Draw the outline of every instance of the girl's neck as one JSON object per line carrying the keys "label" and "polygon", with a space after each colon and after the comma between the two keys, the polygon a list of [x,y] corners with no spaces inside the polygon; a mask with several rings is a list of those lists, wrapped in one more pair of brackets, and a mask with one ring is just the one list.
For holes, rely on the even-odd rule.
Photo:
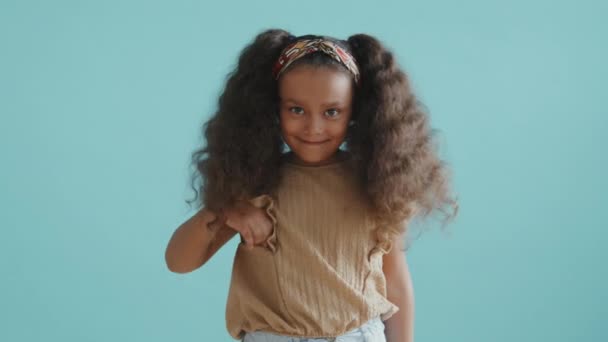
{"label": "girl's neck", "polygon": [[337,150],[331,158],[318,164],[308,164],[304,163],[291,151],[285,154],[284,157],[285,162],[289,164],[304,167],[309,167],[313,168],[316,167],[321,167],[338,164],[348,159],[349,157],[349,152],[341,150]]}

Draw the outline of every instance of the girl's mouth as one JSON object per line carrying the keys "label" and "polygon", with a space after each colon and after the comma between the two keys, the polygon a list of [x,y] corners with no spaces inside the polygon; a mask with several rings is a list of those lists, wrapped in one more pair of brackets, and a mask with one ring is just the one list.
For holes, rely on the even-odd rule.
{"label": "girl's mouth", "polygon": [[319,145],[329,141],[330,140],[314,141],[309,141],[301,139],[300,140],[304,143],[314,145]]}

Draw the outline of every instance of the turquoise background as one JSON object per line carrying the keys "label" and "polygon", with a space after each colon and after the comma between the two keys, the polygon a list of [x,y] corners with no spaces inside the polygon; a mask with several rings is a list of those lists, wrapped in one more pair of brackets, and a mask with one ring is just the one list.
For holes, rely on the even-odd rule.
{"label": "turquoise background", "polygon": [[0,228],[0,341],[232,341],[225,328],[224,314],[231,264],[237,242],[234,238],[206,266],[188,274],[171,274],[164,262],[164,249],[175,228],[194,213],[184,202],[193,196],[188,183],[190,153],[200,144],[200,127],[213,110],[224,80],[242,47],[264,28],[286,28],[295,34],[316,33],[343,37],[362,32],[375,35],[393,50],[419,97],[429,108],[433,127],[441,131],[441,150],[454,170],[454,187],[460,197],[461,213],[446,235],[437,228],[417,240],[408,255],[416,296],[415,341],[608,341],[607,209],[608,123],[606,105],[608,3],[604,1],[257,1],[0,1],[0,158]]}

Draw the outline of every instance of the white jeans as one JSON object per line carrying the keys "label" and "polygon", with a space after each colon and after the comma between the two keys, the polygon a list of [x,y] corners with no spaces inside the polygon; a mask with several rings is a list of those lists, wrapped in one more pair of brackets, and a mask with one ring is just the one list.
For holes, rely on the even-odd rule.
{"label": "white jeans", "polygon": [[260,331],[250,332],[246,333],[242,340],[244,342],[326,342],[330,341],[343,342],[386,342],[386,339],[384,331],[385,327],[384,324],[379,317],[377,317],[368,321],[359,327],[351,330],[343,334],[333,338],[317,338],[297,337],[282,335]]}

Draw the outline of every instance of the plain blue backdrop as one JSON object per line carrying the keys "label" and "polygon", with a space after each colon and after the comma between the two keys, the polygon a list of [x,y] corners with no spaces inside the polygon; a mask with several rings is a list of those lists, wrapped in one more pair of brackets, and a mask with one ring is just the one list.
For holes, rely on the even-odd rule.
{"label": "plain blue backdrop", "polygon": [[224,81],[242,47],[264,28],[284,28],[297,35],[316,33],[343,37],[362,32],[378,36],[394,53],[408,74],[415,91],[430,111],[432,126],[441,132],[441,152],[452,168],[462,210],[447,235],[437,228],[417,239],[408,255],[416,296],[415,341],[608,341],[608,282],[607,137],[608,123],[606,105],[608,6],[606,1],[218,1],[0,1],[0,6],[0,272],[0,341],[232,341],[225,328],[224,315],[232,261],[238,239],[231,240],[206,266],[188,274],[171,274],[164,262],[164,251],[172,232],[194,212],[184,202],[193,195],[189,188],[189,156],[201,144],[200,127],[212,113]]}

